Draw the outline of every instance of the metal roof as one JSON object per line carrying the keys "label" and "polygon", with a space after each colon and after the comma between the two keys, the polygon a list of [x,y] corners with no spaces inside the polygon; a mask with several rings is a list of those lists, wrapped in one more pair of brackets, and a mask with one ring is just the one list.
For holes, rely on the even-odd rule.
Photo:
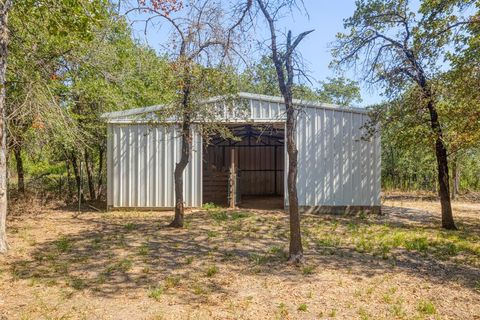
{"label": "metal roof", "polygon": [[[140,115],[160,111],[169,105],[163,104],[161,105],[157,105],[132,109],[121,111],[110,112],[102,114],[100,117],[109,121],[113,121],[116,119]],[[294,105],[310,108],[328,109],[365,114],[369,111],[363,108],[348,107],[332,104],[299,99],[294,99],[293,101]],[[284,104],[284,98],[282,97],[243,92],[239,92],[236,96],[236,98],[245,99],[270,103]],[[202,101],[203,104],[219,102],[220,101],[225,101],[231,97],[225,96],[216,96]]]}

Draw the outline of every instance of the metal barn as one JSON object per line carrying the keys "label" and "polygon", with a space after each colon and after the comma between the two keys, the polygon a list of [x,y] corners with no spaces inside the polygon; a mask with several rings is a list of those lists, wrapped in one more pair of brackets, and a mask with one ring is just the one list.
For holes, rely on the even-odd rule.
{"label": "metal barn", "polygon": [[[231,177],[228,173],[234,163],[236,168],[236,201],[239,206],[254,207],[267,203],[281,209],[288,206],[286,193],[287,157],[285,142],[285,109],[282,98],[248,93],[239,93],[236,99],[227,102],[221,97],[206,100],[218,117],[218,121],[229,127],[236,139],[225,139],[220,136],[210,136],[207,142],[194,127],[192,156],[184,174],[184,198],[186,207],[199,207],[208,202],[227,204]],[[362,126],[370,119],[365,109],[348,108],[327,104],[296,100],[295,104],[300,107],[296,132],[298,152],[298,172],[297,185],[299,204],[303,211],[318,212],[337,212],[367,210],[380,212],[380,136],[367,137]],[[173,173],[180,156],[181,140],[178,129],[174,124],[156,123],[156,114],[162,111],[162,105],[103,114],[108,124],[108,157],[107,162],[108,182],[107,203],[110,208],[132,208],[165,209],[174,207],[174,184]],[[201,126],[200,122],[194,126]]]}

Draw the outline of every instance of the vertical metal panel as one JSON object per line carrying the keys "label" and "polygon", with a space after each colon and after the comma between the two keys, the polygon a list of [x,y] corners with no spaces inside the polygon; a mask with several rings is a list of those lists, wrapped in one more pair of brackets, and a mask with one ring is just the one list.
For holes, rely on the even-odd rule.
{"label": "vertical metal panel", "polygon": [[[174,181],[173,176],[175,165],[179,160],[181,140],[178,129],[171,127],[154,126],[145,124],[108,124],[108,153],[107,157],[108,179],[108,205],[115,207],[174,207]],[[193,135],[191,160],[184,173],[184,184],[185,206],[190,207],[201,206],[201,181],[202,141],[198,133],[194,130]]]}
{"label": "vertical metal panel", "polygon": [[306,206],[313,206],[380,205],[380,134],[370,138],[366,136],[362,127],[368,120],[368,115],[346,111],[311,108],[305,108],[299,116],[296,134],[296,138],[298,150],[298,170],[297,185],[299,205]]}

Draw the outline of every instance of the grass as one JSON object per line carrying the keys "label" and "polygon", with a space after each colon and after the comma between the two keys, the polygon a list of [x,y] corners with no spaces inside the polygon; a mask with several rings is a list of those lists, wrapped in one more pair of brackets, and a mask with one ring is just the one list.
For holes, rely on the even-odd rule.
{"label": "grass", "polygon": [[128,222],[130,223],[126,223],[124,226],[124,229],[128,231],[131,231],[136,229],[137,227],[138,226],[134,223]]}
{"label": "grass", "polygon": [[297,309],[298,311],[305,312],[307,311],[308,307],[306,303],[303,303],[299,305]]}
{"label": "grass", "polygon": [[216,266],[212,266],[208,268],[205,273],[207,277],[212,277],[216,275],[219,271],[218,267]]}
{"label": "grass", "polygon": [[315,268],[316,267],[311,265],[307,265],[302,267],[302,274],[305,275],[310,275],[314,274]]}
{"label": "grass", "polygon": [[[71,305],[77,296],[87,303],[104,294],[109,295],[109,310],[120,310],[123,297],[140,293],[138,298],[150,313],[149,304],[164,309],[166,315],[180,304],[194,315],[197,310],[181,304],[181,301],[194,301],[197,309],[205,312],[205,306],[210,306],[214,316],[229,314],[266,318],[265,312],[278,319],[318,317],[331,319],[335,318],[376,319],[382,317],[392,319],[453,318],[451,311],[432,302],[431,292],[445,292],[453,287],[469,298],[458,300],[459,292],[452,294],[449,302],[456,300],[456,311],[463,316],[475,311],[480,284],[476,278],[469,282],[448,278],[444,273],[435,271],[418,279],[419,273],[415,266],[428,266],[434,261],[449,260],[445,270],[455,270],[453,264],[465,264],[472,267],[458,266],[458,270],[475,270],[480,267],[480,235],[459,223],[460,231],[444,231],[431,225],[398,225],[387,217],[357,216],[302,215],[302,227],[306,264],[299,266],[286,265],[288,253],[288,217],[283,214],[266,214],[242,210],[226,210],[207,204],[205,210],[186,214],[191,226],[190,230],[175,230],[164,227],[172,216],[164,217],[160,214],[126,213],[126,217],[110,214],[106,218],[86,213],[81,223],[86,223],[75,230],[75,223],[50,227],[48,234],[55,234],[68,229],[68,235],[61,235],[54,239],[42,235],[47,232],[43,225],[38,227],[37,235],[32,228],[24,233],[36,239],[36,245],[5,259],[7,263],[0,265],[0,278],[9,279],[14,286],[5,286],[17,291],[15,295],[42,295],[45,291],[51,304],[68,299]],[[19,242],[28,244],[27,236],[12,236],[12,250],[16,250]],[[28,317],[58,318],[62,315],[39,311]],[[96,230],[98,219],[105,219],[106,228]],[[275,292],[275,298],[270,295],[262,296],[266,292]],[[471,276],[464,271],[465,280]],[[63,293],[54,297],[56,291]]]}
{"label": "grass", "polygon": [[278,310],[279,318],[284,319],[288,319],[288,315],[289,315],[288,309],[285,303],[280,303],[278,306]]}
{"label": "grass", "polygon": [[164,283],[165,283],[164,287],[166,290],[172,288],[177,287],[180,285],[181,279],[179,276],[169,276],[165,278]]}
{"label": "grass", "polygon": [[55,246],[58,251],[63,253],[65,252],[69,252],[72,248],[73,245],[71,240],[66,236],[62,236],[57,240],[55,242]]}
{"label": "grass", "polygon": [[148,292],[148,297],[149,297],[157,301],[160,300],[160,299],[164,292],[164,288],[161,286],[156,286],[151,288],[150,288]]}
{"label": "grass", "polygon": [[321,250],[328,249],[335,254],[335,248],[350,247],[360,253],[378,256],[384,259],[395,258],[396,250],[404,250],[412,252],[417,252],[424,255],[431,255],[438,259],[445,260],[455,258],[455,262],[463,263],[475,266],[480,266],[480,235],[470,232],[443,231],[437,228],[427,228],[415,227],[405,228],[384,223],[380,224],[349,217],[320,224],[316,224],[311,218],[303,225],[309,225],[310,239]]}
{"label": "grass", "polygon": [[433,315],[437,313],[436,308],[434,304],[430,301],[426,300],[420,300],[417,306],[417,309],[421,314],[426,315]]}

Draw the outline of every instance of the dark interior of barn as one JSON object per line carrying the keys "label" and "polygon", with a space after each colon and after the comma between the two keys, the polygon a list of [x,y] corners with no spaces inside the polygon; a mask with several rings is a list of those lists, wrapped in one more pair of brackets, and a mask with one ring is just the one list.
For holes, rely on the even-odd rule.
{"label": "dark interior of barn", "polygon": [[204,141],[203,160],[203,203],[213,203],[217,205],[224,206],[258,209],[282,209],[284,205],[284,157],[285,149],[284,128],[283,124],[259,125],[229,125],[233,138],[225,138],[218,134],[209,137],[209,139]]}

